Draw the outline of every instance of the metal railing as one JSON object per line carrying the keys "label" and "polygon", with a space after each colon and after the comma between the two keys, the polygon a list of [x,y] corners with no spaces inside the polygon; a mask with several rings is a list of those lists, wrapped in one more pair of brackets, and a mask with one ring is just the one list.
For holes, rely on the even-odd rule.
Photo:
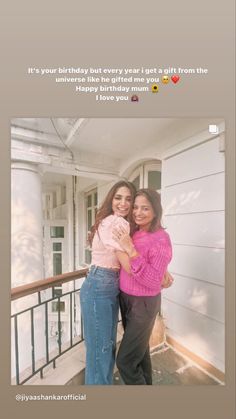
{"label": "metal railing", "polygon": [[[37,296],[37,302],[26,308],[17,311],[11,315],[12,321],[12,338],[13,354],[15,359],[13,367],[15,374],[15,383],[18,385],[25,383],[38,373],[42,379],[45,368],[51,363],[56,368],[56,360],[68,351],[83,341],[83,327],[82,323],[81,312],[77,313],[78,307],[75,297],[80,291],[80,287],[77,288],[76,281],[86,276],[88,268],[84,268],[77,271],[72,272],[41,280],[11,289],[11,300],[16,303],[20,302],[23,297],[30,296]],[[68,331],[67,336],[68,340],[62,343],[62,317],[66,315],[62,310],[65,304],[65,299],[67,303],[66,322]],[[50,322],[52,322],[57,324],[57,331],[55,332],[54,349],[50,351],[50,336],[49,332]],[[31,360],[26,359],[28,363],[27,368],[22,367],[21,361],[27,342]],[[66,292],[62,291],[60,295],[55,295],[55,287],[61,286],[68,283],[70,290]],[[74,326],[75,324],[79,323],[80,335],[76,334]],[[55,312],[50,311],[53,302],[57,302]],[[37,346],[39,343],[41,347],[41,357],[40,355]],[[39,328],[41,331],[41,338],[37,336]],[[18,347],[21,340],[21,349]],[[25,315],[27,321],[23,320]],[[50,290],[51,296],[48,296]]]}

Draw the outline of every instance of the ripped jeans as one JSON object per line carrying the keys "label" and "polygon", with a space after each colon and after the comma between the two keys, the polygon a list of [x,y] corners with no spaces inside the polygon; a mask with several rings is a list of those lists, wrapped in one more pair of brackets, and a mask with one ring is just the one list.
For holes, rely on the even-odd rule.
{"label": "ripped jeans", "polygon": [[80,295],[81,307],[84,331],[84,337],[86,349],[86,357],[85,380],[85,385],[109,385],[113,383],[113,373],[115,361],[117,328],[119,304],[118,298],[119,294],[119,273],[106,268],[91,266],[89,273],[81,288]]}

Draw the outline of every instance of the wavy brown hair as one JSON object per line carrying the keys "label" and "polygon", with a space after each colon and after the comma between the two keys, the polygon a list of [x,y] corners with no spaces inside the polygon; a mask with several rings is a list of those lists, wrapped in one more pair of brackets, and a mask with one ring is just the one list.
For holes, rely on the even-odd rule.
{"label": "wavy brown hair", "polygon": [[151,205],[154,212],[154,218],[151,223],[150,227],[148,231],[150,232],[154,232],[158,230],[159,228],[163,228],[161,223],[162,213],[163,212],[161,202],[161,198],[160,194],[156,191],[152,189],[146,188],[142,189],[139,189],[134,197],[143,196],[148,200]]}
{"label": "wavy brown hair", "polygon": [[112,202],[114,197],[116,193],[119,188],[124,187],[128,188],[131,194],[131,200],[132,200],[129,213],[125,218],[130,224],[130,227],[131,235],[133,231],[135,226],[134,223],[132,216],[133,205],[134,199],[136,193],[136,189],[134,185],[130,182],[123,180],[121,180],[112,186],[102,204],[98,210],[96,215],[95,224],[92,226],[90,235],[89,240],[90,246],[92,243],[92,241],[96,231],[97,231],[99,226],[103,219],[112,214],[113,214],[112,206]]}

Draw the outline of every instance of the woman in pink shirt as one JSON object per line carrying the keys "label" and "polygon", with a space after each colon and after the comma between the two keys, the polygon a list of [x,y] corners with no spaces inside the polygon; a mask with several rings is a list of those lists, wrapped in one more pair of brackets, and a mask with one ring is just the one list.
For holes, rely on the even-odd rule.
{"label": "woman in pink shirt", "polygon": [[97,213],[94,227],[93,227],[91,239],[92,243],[92,260],[90,269],[88,275],[81,288],[80,295],[81,307],[84,330],[84,337],[86,348],[85,384],[92,385],[108,385],[113,383],[113,372],[115,360],[117,324],[118,320],[119,301],[118,297],[119,293],[119,278],[120,264],[115,250],[123,250],[120,246],[112,237],[112,229],[116,226],[126,232],[127,234],[132,233],[132,211],[135,193],[135,188],[132,183],[124,181],[120,181],[112,187]]}
{"label": "woman in pink shirt", "polygon": [[149,341],[157,313],[160,312],[162,280],[172,256],[172,248],[170,239],[168,234],[161,226],[162,209],[161,205],[160,196],[156,191],[149,189],[141,189],[136,194],[133,211],[133,215],[137,228],[131,239],[129,234],[121,226],[113,229],[113,238],[119,243],[125,252],[116,251],[122,267],[120,273],[120,305],[124,329],[124,333],[117,357],[117,366],[121,376],[125,384],[142,385],[152,385],[152,374],[151,361],[149,349]]}

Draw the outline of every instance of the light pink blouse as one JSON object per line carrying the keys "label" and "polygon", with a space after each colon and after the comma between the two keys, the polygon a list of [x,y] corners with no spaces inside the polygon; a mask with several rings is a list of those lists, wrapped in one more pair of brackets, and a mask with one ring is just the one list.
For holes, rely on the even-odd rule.
{"label": "light pink blouse", "polygon": [[115,215],[111,215],[103,219],[98,228],[98,231],[95,233],[92,244],[92,260],[91,264],[102,267],[113,269],[120,269],[120,264],[115,253],[116,250],[123,250],[120,246],[112,237],[112,231],[114,227],[122,226],[129,235],[130,231],[130,227],[128,222],[122,217]]}

